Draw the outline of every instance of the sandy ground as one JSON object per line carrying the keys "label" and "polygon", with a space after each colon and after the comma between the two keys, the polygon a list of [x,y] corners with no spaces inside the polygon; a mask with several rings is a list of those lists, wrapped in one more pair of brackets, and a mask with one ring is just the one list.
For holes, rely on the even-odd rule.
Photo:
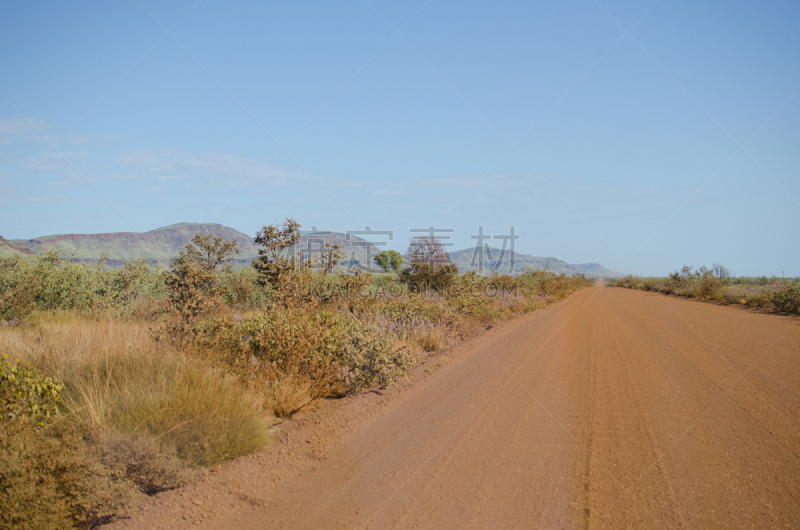
{"label": "sandy ground", "polygon": [[800,319],[622,289],[598,287],[583,290],[548,309],[501,324],[456,349],[431,359],[406,383],[382,393],[370,393],[324,404],[322,409],[276,427],[276,442],[269,450],[220,467],[189,487],[152,498],[115,526],[142,528],[194,527],[221,528],[445,528],[748,527],[761,528],[800,527]]}

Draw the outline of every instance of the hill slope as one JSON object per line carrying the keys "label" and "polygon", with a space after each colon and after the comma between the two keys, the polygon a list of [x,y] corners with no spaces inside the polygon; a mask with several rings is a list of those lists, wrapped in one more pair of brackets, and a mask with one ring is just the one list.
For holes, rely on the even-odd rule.
{"label": "hill slope", "polygon": [[[620,276],[619,274],[596,263],[570,264],[554,257],[539,257],[508,250],[504,251],[494,248],[484,249],[483,262],[484,273],[488,274],[496,268],[498,273],[519,273],[526,269],[545,270],[559,274],[563,273],[569,275],[583,274],[596,277],[604,276],[609,277]],[[480,268],[481,255],[473,249],[465,249],[450,253],[452,261],[458,266],[460,271],[467,271]],[[513,272],[509,270],[513,267]]]}
{"label": "hill slope", "polygon": [[[28,253],[43,254],[49,250],[60,250],[67,256],[73,255],[73,260],[93,264],[103,255],[107,255],[109,267],[121,266],[125,261],[143,259],[155,265],[168,266],[171,259],[177,256],[183,247],[191,241],[195,234],[209,234],[236,241],[241,252],[234,262],[237,266],[248,264],[258,256],[258,246],[253,242],[253,237],[221,224],[181,223],[142,233],[127,232],[90,234],[66,234],[41,237],[25,241],[18,241],[9,242],[19,247]],[[344,265],[351,262],[360,263],[366,262],[367,248],[373,246],[370,252],[373,257],[379,250],[369,242],[354,236],[348,238],[342,233],[311,233],[303,235],[297,249],[320,249],[325,242],[341,243],[345,252]]]}
{"label": "hill slope", "polygon": [[33,253],[27,246],[20,242],[7,240],[0,236],[0,258],[8,258],[18,256],[32,255]]}
{"label": "hill slope", "polygon": [[[93,234],[66,234],[41,237],[25,241],[11,241],[0,239],[0,256],[13,255],[15,251],[30,254],[42,254],[51,249],[60,250],[67,256],[72,255],[74,260],[94,264],[104,253],[108,258],[108,267],[119,267],[126,261],[142,259],[156,265],[166,266],[197,233],[208,234],[236,241],[241,252],[233,264],[237,266],[248,265],[258,256],[258,247],[253,241],[253,237],[221,224],[180,223],[141,233],[126,232]],[[611,277],[620,275],[596,263],[570,264],[553,257],[539,257],[507,251],[502,259],[500,249],[489,249],[489,253],[484,255],[484,273],[489,274],[499,263],[498,272],[520,273],[526,268],[547,270],[557,274],[597,276]],[[321,249],[325,242],[340,243],[345,254],[341,264],[344,268],[350,265],[373,266],[370,260],[382,249],[370,242],[355,236],[348,237],[342,233],[311,232],[303,235],[297,249]],[[451,259],[462,272],[477,269],[481,263],[472,248],[451,252]],[[509,269],[513,258],[513,271]],[[312,250],[312,255],[320,255]]]}

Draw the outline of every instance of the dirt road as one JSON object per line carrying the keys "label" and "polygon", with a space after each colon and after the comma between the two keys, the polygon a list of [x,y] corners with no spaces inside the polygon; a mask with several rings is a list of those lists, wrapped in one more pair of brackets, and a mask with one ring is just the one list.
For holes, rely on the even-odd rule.
{"label": "dirt road", "polygon": [[637,291],[598,287],[583,290],[546,311],[527,315],[492,330],[452,355],[446,364],[413,385],[382,396],[372,395],[333,406],[331,414],[318,413],[291,429],[273,449],[213,473],[188,490],[168,493],[128,523],[140,527],[199,524],[211,528],[451,527],[500,528],[693,527],[800,527],[800,318],[765,314]]}

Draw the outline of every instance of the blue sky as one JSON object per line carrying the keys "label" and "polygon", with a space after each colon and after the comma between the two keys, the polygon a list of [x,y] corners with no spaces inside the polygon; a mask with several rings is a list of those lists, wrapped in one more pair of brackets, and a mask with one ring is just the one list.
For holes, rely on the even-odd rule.
{"label": "blue sky", "polygon": [[0,4],[0,236],[27,239],[50,234],[143,231],[182,221],[218,222],[248,233],[292,215],[306,227],[343,231],[364,228],[395,231],[390,246],[402,251],[413,227],[453,228],[455,249],[469,247],[480,225],[489,234],[519,233],[516,250],[573,262],[595,262],[628,273],[660,276],[685,264],[723,263],[738,275],[800,274],[800,31],[800,4],[795,2],[583,1],[510,2],[384,1],[225,3],[211,0],[164,3],[142,2],[10,3]]}

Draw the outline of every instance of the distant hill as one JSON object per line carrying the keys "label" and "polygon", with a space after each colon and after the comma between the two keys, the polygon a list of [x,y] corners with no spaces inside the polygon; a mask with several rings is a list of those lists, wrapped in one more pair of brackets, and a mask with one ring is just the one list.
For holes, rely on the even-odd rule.
{"label": "distant hill", "polygon": [[[595,277],[611,277],[621,275],[596,263],[570,264],[554,257],[538,257],[509,250],[504,251],[494,248],[490,248],[483,251],[483,267],[486,274],[490,274],[496,267],[498,273],[508,273],[513,274],[522,272],[526,269],[545,270],[558,274],[563,273],[569,275],[583,274]],[[450,252],[452,261],[463,271],[478,269],[480,265],[481,255],[472,248]]]}
{"label": "distant hill", "polygon": [[0,236],[0,258],[8,258],[21,255],[23,256],[28,255],[32,255],[33,253],[27,246],[20,242],[7,240]]}
{"label": "distant hill", "polygon": [[[127,261],[142,259],[152,264],[165,267],[196,234],[209,234],[236,241],[241,252],[233,264],[238,267],[250,264],[258,255],[258,246],[253,242],[253,237],[221,224],[180,223],[141,233],[127,232],[92,234],[69,234],[46,236],[28,240],[6,240],[0,237],[0,257],[22,254],[42,254],[52,249],[60,250],[67,256],[74,255],[73,260],[93,264],[104,254],[108,257],[108,267],[120,267]],[[500,249],[490,249],[491,256],[484,254],[484,270],[487,275],[500,262],[499,272],[521,273],[526,268],[546,270],[559,274],[613,277],[618,274],[596,263],[570,264],[553,257],[540,257],[508,251],[502,259]],[[313,250],[322,248],[325,242],[342,244],[345,255],[339,266],[358,265],[376,267],[367,261],[382,249],[367,240],[337,232],[306,232],[295,249],[302,251],[311,248],[313,255],[320,255]],[[450,252],[452,261],[464,272],[478,268],[479,262],[474,256],[474,248]],[[507,271],[513,256],[514,271]]]}
{"label": "distant hill", "polygon": [[[142,233],[127,232],[90,234],[68,234],[48,236],[27,240],[4,241],[15,245],[27,253],[43,254],[49,250],[61,250],[65,256],[73,256],[73,260],[94,265],[104,253],[108,258],[108,267],[120,267],[127,261],[142,259],[154,265],[167,266],[191,240],[195,234],[209,234],[236,241],[241,252],[234,261],[235,266],[248,265],[258,256],[258,248],[253,237],[221,224],[181,223]],[[372,243],[354,236],[348,238],[342,233],[311,232],[303,235],[296,249],[321,249],[325,242],[342,243],[345,254],[342,265],[366,263],[368,247],[372,246],[371,255],[375,255],[379,250]],[[0,253],[5,248],[0,244]]]}
{"label": "distant hill", "polygon": [[42,254],[50,250],[60,250],[67,256],[74,254],[73,260],[90,263],[94,263],[104,254],[108,257],[110,266],[120,265],[126,261],[144,259],[154,264],[167,265],[192,238],[196,233],[211,234],[238,241],[246,253],[254,257],[256,253],[251,238],[231,228],[216,224],[182,223],[143,233],[126,232],[93,234],[68,234],[40,237],[25,241],[17,241],[36,254]]}

